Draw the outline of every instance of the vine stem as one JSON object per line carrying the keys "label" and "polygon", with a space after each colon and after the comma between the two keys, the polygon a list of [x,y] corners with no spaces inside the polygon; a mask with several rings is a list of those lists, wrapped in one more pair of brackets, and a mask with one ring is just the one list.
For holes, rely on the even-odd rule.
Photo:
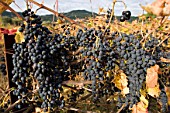
{"label": "vine stem", "polygon": [[9,113],[10,109],[11,111],[15,106],[16,105],[21,102],[21,99],[18,100],[13,104],[8,107],[4,113]]}
{"label": "vine stem", "polygon": [[156,46],[160,46],[163,42],[169,38],[170,38],[169,36],[165,38]]}
{"label": "vine stem", "polygon": [[[163,25],[167,18],[163,17],[160,22],[160,23],[156,28],[152,30],[144,36],[144,38],[139,42],[141,42],[145,41],[150,34]],[[164,19],[165,19],[165,20],[164,21]]]}
{"label": "vine stem", "polygon": [[116,2],[122,2],[124,4],[125,10],[127,7],[124,1],[120,0],[122,1],[114,0],[113,0],[112,5],[112,9],[111,16],[109,20],[109,22],[104,32],[104,35],[107,29],[110,25],[113,17],[114,17],[115,13],[114,15],[114,9]]}
{"label": "vine stem", "polygon": [[[16,105],[21,102],[22,99],[17,100],[15,103],[14,103],[8,107],[4,113],[9,113],[9,111],[13,109],[15,106]],[[38,89],[33,90],[32,92],[30,92],[26,95],[24,97],[28,96],[34,93],[38,92]]]}
{"label": "vine stem", "polygon": [[68,108],[65,107],[66,109],[78,112],[85,113],[95,113],[97,112],[90,111],[86,111],[75,108],[72,107]]}
{"label": "vine stem", "polygon": [[19,19],[24,20],[24,18],[22,17],[13,9],[7,4],[0,0],[0,5],[1,5],[15,14]]}
{"label": "vine stem", "polygon": [[74,85],[80,85],[81,86],[83,84],[92,84],[92,81],[74,81],[70,80],[68,81],[63,81],[62,84],[66,84],[67,85],[71,84]]}
{"label": "vine stem", "polygon": [[116,113],[120,113],[123,109],[125,105],[124,103],[122,106]]}
{"label": "vine stem", "polygon": [[18,6],[20,5],[16,4],[15,0],[12,2],[22,11],[24,10],[20,9],[22,8]]}
{"label": "vine stem", "polygon": [[165,38],[158,44],[158,45],[153,48],[152,54],[153,54],[156,48],[156,47],[160,46],[163,42],[169,38],[169,36]]}
{"label": "vine stem", "polygon": [[1,87],[0,88],[0,92],[3,93],[6,91]]}

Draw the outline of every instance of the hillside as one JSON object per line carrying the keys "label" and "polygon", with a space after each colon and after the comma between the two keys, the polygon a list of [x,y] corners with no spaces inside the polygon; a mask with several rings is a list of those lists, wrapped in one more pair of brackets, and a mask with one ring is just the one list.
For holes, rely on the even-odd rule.
{"label": "hillside", "polygon": [[[74,10],[72,11],[71,11],[67,13],[63,13],[64,15],[72,19],[80,18],[80,19],[88,17],[92,17],[92,13],[88,11],[84,10]],[[39,16],[41,17],[43,21],[52,21],[53,17],[53,15],[51,14],[47,15],[43,15]],[[16,16],[12,13],[7,11],[4,11],[2,14],[2,16],[6,16],[11,18]],[[131,21],[135,19],[137,19],[137,17],[133,17],[132,15],[130,22]],[[97,16],[99,14],[95,13],[94,12],[94,16]],[[22,15],[21,12],[17,12],[21,15]],[[118,15],[117,18],[120,18]]]}
{"label": "hillside", "polygon": [[[92,13],[88,11],[84,10],[75,10],[71,11],[67,13],[63,13],[64,15],[72,19],[80,18],[91,17],[92,15]],[[53,17],[53,15],[51,14],[47,15],[41,15],[42,20],[45,21],[51,21]],[[12,13],[7,11],[4,11],[2,14],[2,16],[6,16],[11,18],[16,16]],[[21,12],[17,12],[20,14],[21,16]],[[98,14],[94,13],[95,16]]]}

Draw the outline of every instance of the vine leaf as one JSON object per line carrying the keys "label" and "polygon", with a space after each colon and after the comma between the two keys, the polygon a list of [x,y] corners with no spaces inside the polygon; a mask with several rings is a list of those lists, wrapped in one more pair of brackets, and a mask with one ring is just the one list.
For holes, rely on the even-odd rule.
{"label": "vine leaf", "polygon": [[165,87],[165,89],[168,99],[168,105],[170,105],[170,87]]}
{"label": "vine leaf", "polygon": [[[142,6],[140,3],[140,5],[142,9],[151,14],[153,14],[157,16],[169,16],[170,15],[170,11],[169,7],[170,9],[170,5],[167,1],[169,0],[164,1],[166,0],[157,0],[151,4],[145,5],[147,6]],[[168,5],[165,5],[166,4]]]}
{"label": "vine leaf", "polygon": [[130,88],[127,87],[123,88],[123,89],[121,93],[123,95],[128,94],[129,93],[129,89]]}
{"label": "vine leaf", "polygon": [[99,11],[98,14],[100,14],[104,12],[106,12],[103,7],[99,7]]}
{"label": "vine leaf", "polygon": [[20,32],[16,32],[15,38],[15,42],[18,43],[22,43],[24,41],[24,37],[22,33]]}
{"label": "vine leaf", "polygon": [[153,88],[147,88],[147,90],[148,94],[152,96],[153,97],[158,97],[160,92],[159,85],[155,85],[157,86]]}
{"label": "vine leaf", "polygon": [[146,83],[146,86],[149,88],[154,88],[157,84],[158,86],[158,75],[159,67],[160,66],[157,65],[153,66],[147,69]]}
{"label": "vine leaf", "polygon": [[143,94],[142,96],[141,94],[140,101],[143,102],[144,106],[142,107],[147,108],[148,108],[149,101],[148,103],[148,101]]}
{"label": "vine leaf", "polygon": [[144,95],[141,95],[140,99],[140,103],[139,101],[138,103],[133,105],[132,109],[132,113],[148,113],[148,108],[147,110],[149,102],[148,101],[145,97]]}
{"label": "vine leaf", "polygon": [[128,81],[126,75],[126,73],[125,75],[122,71],[121,73],[116,75],[113,81],[114,84],[115,82],[115,86],[121,90],[122,92],[121,91],[122,95],[124,95],[129,93],[129,88],[127,87],[128,83]]}
{"label": "vine leaf", "polygon": [[159,59],[163,62],[170,63],[170,59],[167,59],[162,57]]}
{"label": "vine leaf", "polygon": [[41,112],[42,112],[42,109],[38,107],[36,107],[35,110],[36,113]]}
{"label": "vine leaf", "polygon": [[142,101],[141,101],[137,103],[137,106],[136,104],[134,105],[133,105],[132,109],[132,113],[148,113],[148,109],[144,106],[146,106],[144,102]]}

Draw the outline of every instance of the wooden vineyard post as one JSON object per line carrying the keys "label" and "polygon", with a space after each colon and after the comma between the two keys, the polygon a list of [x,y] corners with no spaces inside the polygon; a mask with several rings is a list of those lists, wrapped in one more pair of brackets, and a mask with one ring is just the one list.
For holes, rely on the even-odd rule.
{"label": "wooden vineyard post", "polygon": [[[13,45],[15,42],[15,37],[14,39],[15,35],[12,35],[4,34],[4,53],[5,59],[6,63],[5,61],[6,64],[7,76],[9,87],[9,88],[16,87],[16,86],[12,81],[12,77],[13,77],[12,73],[13,67],[12,57],[12,53],[14,53],[13,49]],[[18,99],[15,95],[14,96],[12,92],[11,91],[10,96],[11,104],[15,103]]]}

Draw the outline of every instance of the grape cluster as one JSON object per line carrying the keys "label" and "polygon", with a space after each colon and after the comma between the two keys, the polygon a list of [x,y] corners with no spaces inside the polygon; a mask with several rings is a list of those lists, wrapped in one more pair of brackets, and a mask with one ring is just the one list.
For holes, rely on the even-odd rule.
{"label": "grape cluster", "polygon": [[[145,50],[149,52],[153,57],[155,60],[156,58],[156,62],[157,61],[162,57],[166,58],[166,53],[162,45],[156,46],[160,43],[158,39],[152,36],[150,36],[150,38],[147,42],[146,40],[145,46]],[[157,63],[159,63],[158,61]]]}
{"label": "grape cluster", "polygon": [[164,62],[160,62],[161,57],[164,58],[169,59],[170,52],[166,51],[167,49],[162,45],[164,44],[160,44],[158,47],[159,42],[160,43],[158,39],[152,36],[150,36],[150,39],[146,42],[145,47],[148,52],[149,50],[150,56],[151,54],[156,61],[156,65],[157,63],[160,67],[162,71],[162,74],[159,74],[159,78],[161,79],[165,86],[167,82],[167,80],[166,80],[169,75],[169,70],[168,72],[169,68],[169,63]]}
{"label": "grape cluster", "polygon": [[0,112],[3,113],[4,113],[6,109],[10,106],[10,100],[6,100],[6,102],[4,102],[4,104],[0,106]]}
{"label": "grape cluster", "polygon": [[7,73],[6,71],[5,58],[6,57],[2,56],[0,58],[0,72],[3,73],[1,74],[5,76]]}
{"label": "grape cluster", "polygon": [[[99,97],[109,93],[109,92],[113,92],[114,88],[115,88],[113,84],[110,81],[114,78],[110,78],[107,73],[107,72],[111,72],[115,68],[115,64],[116,56],[109,41],[110,40],[105,39],[105,37],[103,37],[103,32],[100,30],[102,29],[96,30],[93,28],[90,29],[82,33],[81,34],[80,42],[80,46],[84,48],[81,51],[82,58],[84,59],[84,65],[82,66],[83,70],[82,69],[82,74],[85,80],[90,80],[92,81],[92,85],[89,87],[92,88],[92,92],[94,100],[97,100]],[[105,87],[107,87],[106,90],[103,90],[104,84],[102,83],[105,79]],[[106,31],[108,34],[110,30],[108,29]]]}
{"label": "grape cluster", "polygon": [[[106,23],[109,23],[110,17],[111,19],[112,9],[109,8],[107,11],[106,16]],[[111,21],[113,18],[112,16],[112,18]]]}
{"label": "grape cluster", "polygon": [[13,93],[17,96],[18,96],[18,99],[22,99],[22,103],[17,105],[18,108],[21,108],[23,103],[28,103],[29,98],[33,95],[29,96],[28,97],[28,93],[38,88],[38,95],[34,96],[34,101],[37,101],[42,100],[40,105],[38,105],[46,111],[50,108],[54,108],[55,106],[62,107],[64,106],[65,102],[63,96],[60,95],[63,89],[62,88],[62,81],[67,80],[69,73],[67,69],[69,68],[67,56],[68,52],[65,47],[67,45],[62,43],[61,42],[63,38],[62,34],[61,36],[56,34],[53,39],[51,32],[47,28],[42,26],[42,22],[40,17],[36,15],[28,9],[29,10],[24,11],[23,14],[27,23],[26,24],[22,24],[20,28],[19,29],[20,32],[23,32],[25,41],[21,43],[15,43],[13,46],[14,51],[15,49],[15,53],[13,56],[13,62],[14,68],[12,72],[13,76],[14,75],[12,80],[17,86],[16,91],[15,89]]}
{"label": "grape cluster", "polygon": [[120,21],[123,22],[126,20],[129,20],[131,16],[131,12],[129,11],[123,11],[122,14],[121,18],[120,16]]}
{"label": "grape cluster", "polygon": [[167,97],[164,85],[161,81],[162,80],[158,80],[160,87],[159,85],[160,92],[158,100],[161,102],[161,112],[163,113],[167,113],[167,109],[168,97]]}
{"label": "grape cluster", "polygon": [[137,39],[134,35],[130,35],[122,34],[122,36],[117,37],[114,41],[114,42],[116,46],[116,53],[118,53],[120,57],[119,65],[120,69],[122,69],[127,76],[128,80],[129,94],[127,95],[131,97],[129,98],[126,98],[126,104],[130,102],[129,106],[131,109],[133,105],[140,101],[139,99],[141,95],[140,94],[140,90],[142,87],[143,82],[145,81],[146,75],[146,70],[151,66],[155,65],[156,62],[154,58],[151,56],[143,49],[139,39]]}

